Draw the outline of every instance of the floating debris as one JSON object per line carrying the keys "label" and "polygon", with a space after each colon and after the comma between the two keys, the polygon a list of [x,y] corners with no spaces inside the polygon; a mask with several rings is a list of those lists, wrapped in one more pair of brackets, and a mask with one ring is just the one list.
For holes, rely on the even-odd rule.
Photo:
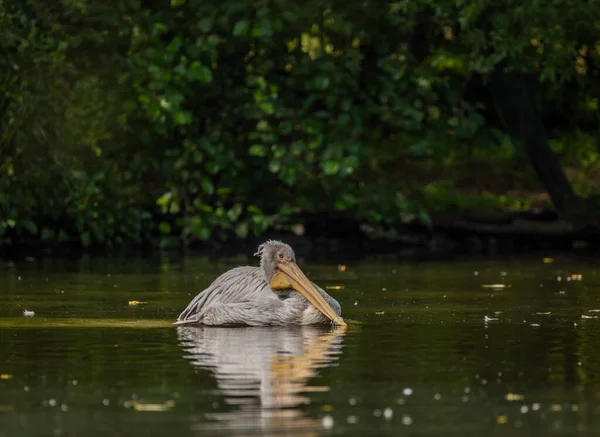
{"label": "floating debris", "polygon": [[497,416],[496,418],[496,422],[499,424],[505,424],[509,421],[508,420],[507,416]]}
{"label": "floating debris", "polygon": [[338,271],[343,272],[345,272],[347,269],[346,265],[338,265]]}
{"label": "floating debris", "polygon": [[161,404],[151,403],[145,403],[138,401],[129,401],[129,405],[133,407],[137,411],[150,411],[152,412],[167,411],[171,409],[175,406],[175,402],[171,400],[165,402]]}
{"label": "floating debris", "polygon": [[500,319],[496,318],[489,317],[486,315],[484,316],[484,320],[485,322],[498,320]]}
{"label": "floating debris", "polygon": [[344,286],[342,285],[334,285],[330,286],[326,286],[326,289],[331,290],[339,290],[344,289]]}
{"label": "floating debris", "polygon": [[129,301],[128,304],[130,306],[136,306],[141,304],[145,304],[148,302],[135,301],[137,300],[131,300],[133,301]]}
{"label": "floating debris", "polygon": [[412,424],[413,420],[412,420],[411,416],[407,415],[403,415],[402,420],[402,424],[407,426]]}
{"label": "floating debris", "polygon": [[13,378],[13,375],[11,374],[0,374],[0,380],[9,380]]}
{"label": "floating debris", "polygon": [[547,258],[543,258],[543,263],[547,264],[555,262],[553,258],[545,257]]}
{"label": "floating debris", "polygon": [[393,416],[393,411],[392,409],[388,407],[383,410],[383,416],[386,420],[390,420]]}
{"label": "floating debris", "polygon": [[582,275],[580,274],[573,274],[570,276],[571,280],[577,281],[581,281],[582,279]]}
{"label": "floating debris", "polygon": [[383,315],[386,313],[383,311],[379,311],[381,312],[375,312],[376,315]]}
{"label": "floating debris", "polygon": [[592,316],[586,315],[582,315],[581,318],[586,319],[596,319],[599,317],[597,316]]}
{"label": "floating debris", "polygon": [[588,310],[588,312],[600,312],[600,309],[590,309],[592,310]]}
{"label": "floating debris", "polygon": [[323,428],[327,429],[331,429],[332,428],[334,424],[334,420],[333,419],[330,415],[327,415],[322,418],[322,424]]}
{"label": "floating debris", "polygon": [[510,401],[519,401],[524,399],[524,395],[522,394],[511,393],[507,393],[505,396],[505,400]]}
{"label": "floating debris", "polygon": [[552,313],[550,312],[537,312],[534,314],[539,315],[549,315]]}
{"label": "floating debris", "polygon": [[403,395],[407,396],[411,396],[413,393],[414,392],[412,388],[411,388],[408,387],[403,389]]}
{"label": "floating debris", "polygon": [[35,313],[34,311],[24,310],[23,315],[23,316],[28,317],[32,317],[36,314]]}
{"label": "floating debris", "polygon": [[357,422],[357,417],[355,416],[348,416],[347,419],[346,418],[348,424],[356,424]]}
{"label": "floating debris", "polygon": [[485,288],[499,289],[503,289],[506,288],[506,284],[483,284],[482,287]]}
{"label": "floating debris", "polygon": [[535,323],[533,323],[529,326],[536,327],[538,327],[542,325]]}

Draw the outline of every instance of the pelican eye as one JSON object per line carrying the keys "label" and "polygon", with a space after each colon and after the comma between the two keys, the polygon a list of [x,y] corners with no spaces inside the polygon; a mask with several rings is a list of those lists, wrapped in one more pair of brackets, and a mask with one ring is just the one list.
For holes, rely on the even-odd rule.
{"label": "pelican eye", "polygon": [[279,259],[283,259],[284,257],[282,253],[279,253],[278,255]]}

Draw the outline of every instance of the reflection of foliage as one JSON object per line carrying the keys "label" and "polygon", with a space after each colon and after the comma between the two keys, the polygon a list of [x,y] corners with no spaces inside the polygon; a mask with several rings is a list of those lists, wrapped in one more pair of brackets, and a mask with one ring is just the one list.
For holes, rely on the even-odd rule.
{"label": "reflection of foliage", "polygon": [[[11,0],[0,14],[2,58],[2,127],[0,179],[0,236],[58,241],[78,237],[83,244],[179,238],[190,240],[258,234],[296,212],[345,211],[363,222],[393,224],[417,213],[426,219],[425,211],[399,169],[405,161],[445,166],[477,156],[484,159],[506,154],[505,138],[492,124],[494,110],[482,88],[490,72],[499,67],[528,72],[538,77],[549,103],[562,102],[572,122],[597,129],[596,108],[590,73],[598,62],[596,22],[598,5],[560,2],[551,5],[475,2],[400,1],[365,10],[362,3],[304,2],[301,6],[280,0],[270,2],[178,0],[143,8],[138,0],[123,1],[118,8],[87,0],[63,2],[60,7],[36,1],[18,2]],[[568,156],[580,156],[588,168],[597,164],[597,152],[581,154],[572,146]],[[556,125],[556,135],[573,127]],[[590,186],[579,185],[588,195]]]}

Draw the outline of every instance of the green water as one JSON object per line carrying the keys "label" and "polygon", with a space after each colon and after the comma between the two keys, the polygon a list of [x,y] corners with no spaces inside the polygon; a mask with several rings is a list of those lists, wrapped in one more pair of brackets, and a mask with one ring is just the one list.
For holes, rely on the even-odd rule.
{"label": "green water", "polygon": [[[83,258],[73,260],[0,261],[0,436],[253,435],[518,435],[600,435],[600,311],[600,278],[596,259],[580,259],[558,256],[544,263],[541,256],[500,260],[406,261],[391,259],[336,260],[325,263],[298,260],[307,275],[341,301],[344,318],[359,322],[341,330],[312,327],[270,328],[175,328],[171,324],[190,299],[222,272],[234,266],[257,262],[243,257],[214,260],[199,256],[149,259]],[[25,310],[36,312],[33,317],[23,316]]]}

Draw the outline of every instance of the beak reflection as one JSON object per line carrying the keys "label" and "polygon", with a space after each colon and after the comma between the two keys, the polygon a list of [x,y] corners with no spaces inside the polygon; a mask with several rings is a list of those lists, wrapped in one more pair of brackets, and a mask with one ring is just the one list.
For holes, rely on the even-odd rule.
{"label": "beak reflection", "polygon": [[329,304],[316,289],[295,262],[278,263],[278,270],[273,276],[270,282],[270,287],[275,290],[294,289],[300,293],[319,311],[338,325],[347,326],[343,319],[335,313],[333,309]]}

